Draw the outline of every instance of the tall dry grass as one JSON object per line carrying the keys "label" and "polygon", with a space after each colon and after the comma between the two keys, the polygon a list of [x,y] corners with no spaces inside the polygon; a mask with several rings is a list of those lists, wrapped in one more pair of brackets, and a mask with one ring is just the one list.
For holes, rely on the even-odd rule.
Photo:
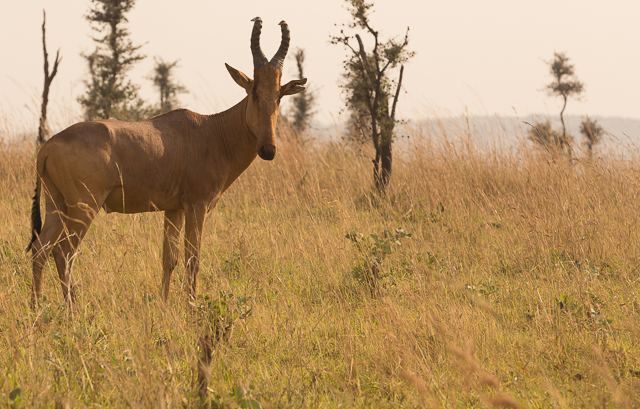
{"label": "tall dry grass", "polygon": [[[610,158],[591,161],[554,159],[525,146],[503,149],[497,144],[478,146],[471,123],[444,125],[422,130],[407,128],[397,150],[391,187],[385,199],[371,193],[371,157],[343,144],[282,144],[275,162],[257,162],[232,186],[206,222],[198,293],[227,297],[227,307],[235,312],[242,300],[252,313],[237,322],[227,341],[214,343],[206,397],[198,395],[197,378],[200,340],[207,326],[186,300],[183,266],[175,271],[169,303],[160,302],[162,214],[99,215],[82,245],[73,276],[79,287],[77,305],[66,308],[52,262],[46,267],[43,305],[35,311],[28,306],[31,277],[29,257],[24,252],[29,234],[29,211],[34,179],[32,148],[0,148],[0,369],[0,405],[20,407],[250,407],[513,407],[640,407],[640,251],[639,168],[635,161]],[[375,293],[361,277],[378,255]],[[350,233],[363,233],[358,245],[344,236]],[[394,242],[397,227],[412,235]],[[387,230],[394,239],[384,239]]]}

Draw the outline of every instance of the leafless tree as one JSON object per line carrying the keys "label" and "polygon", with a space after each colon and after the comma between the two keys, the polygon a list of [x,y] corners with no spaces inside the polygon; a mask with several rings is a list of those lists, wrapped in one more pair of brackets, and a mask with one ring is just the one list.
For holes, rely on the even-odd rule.
{"label": "leafless tree", "polygon": [[46,45],[46,31],[45,27],[46,23],[46,13],[43,9],[42,39],[44,58],[44,84],[42,97],[41,114],[39,124],[37,140],[38,144],[43,144],[49,136],[49,130],[47,122],[47,109],[50,86],[57,72],[60,61],[61,63],[61,59],[58,48],[52,71],[49,73],[49,66],[48,55]]}

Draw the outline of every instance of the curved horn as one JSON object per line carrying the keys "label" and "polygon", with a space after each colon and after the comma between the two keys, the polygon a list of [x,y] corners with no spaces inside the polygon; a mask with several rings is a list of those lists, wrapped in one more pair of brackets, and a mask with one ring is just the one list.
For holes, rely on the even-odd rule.
{"label": "curved horn", "polygon": [[252,31],[251,40],[251,49],[253,57],[254,69],[260,68],[265,66],[268,64],[268,60],[262,51],[260,47],[260,37],[262,25],[262,21],[260,17],[256,17],[250,21],[254,21],[254,26]]}
{"label": "curved horn", "polygon": [[280,27],[281,25],[282,37],[281,44],[277,52],[271,60],[270,63],[276,68],[280,71],[282,71],[284,60],[286,56],[289,47],[290,41],[290,32],[287,24],[284,20],[279,23]]}

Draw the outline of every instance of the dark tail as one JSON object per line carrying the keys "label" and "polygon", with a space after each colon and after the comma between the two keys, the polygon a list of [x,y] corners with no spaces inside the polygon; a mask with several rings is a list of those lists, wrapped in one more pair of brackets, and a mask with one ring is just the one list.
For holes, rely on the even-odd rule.
{"label": "dark tail", "polygon": [[42,224],[40,208],[40,200],[41,180],[39,175],[37,175],[36,182],[35,192],[32,201],[31,213],[32,235],[30,242],[26,250],[26,252],[32,249],[33,244],[37,239],[40,233],[42,228]]}

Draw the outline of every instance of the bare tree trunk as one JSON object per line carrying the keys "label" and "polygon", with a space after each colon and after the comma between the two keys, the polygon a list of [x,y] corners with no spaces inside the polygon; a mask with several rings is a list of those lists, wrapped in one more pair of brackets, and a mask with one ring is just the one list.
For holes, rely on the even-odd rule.
{"label": "bare tree trunk", "polygon": [[385,193],[387,186],[388,186],[392,170],[392,144],[390,140],[385,143],[381,144],[380,149],[379,148],[381,162],[380,165],[380,172],[379,176],[376,180],[376,187],[379,193]]}
{"label": "bare tree trunk", "polygon": [[373,173],[374,182],[377,189],[380,190],[378,187],[380,178],[380,161],[381,157],[380,140],[380,134],[378,131],[378,118],[372,111],[371,116],[372,140],[374,145],[375,153],[375,159],[372,160],[374,166]]}
{"label": "bare tree trunk", "polygon": [[[401,66],[399,75],[398,84],[393,101],[390,115],[381,120],[381,125],[380,140],[376,147],[376,168],[374,174],[374,179],[376,188],[379,193],[385,193],[387,187],[388,187],[392,171],[392,154],[393,132],[395,125],[395,113],[403,77],[404,66]],[[379,172],[377,166],[377,160],[380,164]],[[388,112],[388,104],[384,111]]]}
{"label": "bare tree trunk", "polygon": [[43,144],[49,135],[49,131],[47,123],[47,111],[48,97],[50,86],[57,72],[58,66],[61,60],[59,56],[59,48],[57,52],[52,72],[49,73],[48,53],[46,47],[45,31],[46,15],[45,11],[43,9],[42,39],[44,58],[44,85],[42,97],[41,114],[38,131],[37,142],[39,145]]}
{"label": "bare tree trunk", "polygon": [[393,131],[393,122],[390,122],[390,118],[388,117],[378,119],[379,133],[373,133],[374,138],[373,139],[375,151],[374,168],[374,184],[377,191],[383,195],[388,184],[391,172],[392,156],[391,150]]}
{"label": "bare tree trunk", "polygon": [[395,120],[395,113],[401,87],[403,77],[404,65],[401,65],[399,75],[398,84],[396,90],[392,107],[391,118],[394,122]]}
{"label": "bare tree trunk", "polygon": [[560,113],[560,117],[563,130],[562,139],[562,144],[563,146],[566,140],[566,128],[563,116],[564,112],[566,108],[567,102],[567,96],[563,94],[564,102],[562,109]]}

